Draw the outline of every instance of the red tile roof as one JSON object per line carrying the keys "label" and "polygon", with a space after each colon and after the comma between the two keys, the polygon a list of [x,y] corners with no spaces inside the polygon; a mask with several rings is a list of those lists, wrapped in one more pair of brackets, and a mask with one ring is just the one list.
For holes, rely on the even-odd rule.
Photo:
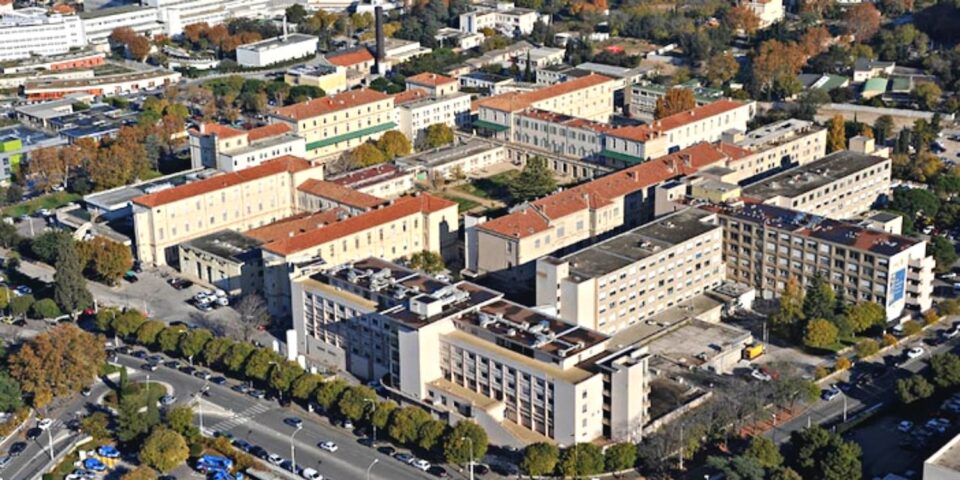
{"label": "red tile roof", "polygon": [[296,188],[300,191],[312,195],[332,200],[340,204],[361,209],[372,209],[386,202],[385,200],[375,196],[360,192],[351,188],[340,185],[336,183],[314,179],[308,179]]}
{"label": "red tile roof", "polygon": [[426,85],[434,87],[441,85],[457,82],[456,80],[450,77],[443,75],[427,72],[425,72],[406,78],[406,82],[421,85]]}
{"label": "red tile roof", "polygon": [[486,98],[482,98],[476,101],[477,106],[503,111],[514,112],[531,107],[535,103],[579,90],[588,88],[608,82],[614,82],[611,78],[596,74],[592,74],[529,92],[512,92]]}
{"label": "red tile roof", "polygon": [[616,128],[607,123],[603,123],[552,112],[536,109],[529,109],[518,114],[521,116],[558,124],[565,125],[570,127],[596,131],[597,132],[609,132]]}
{"label": "red tile roof", "polygon": [[400,92],[394,95],[394,104],[397,106],[424,98],[428,98],[430,96],[427,90],[420,88],[414,88]]}
{"label": "red tile roof", "polygon": [[673,130],[688,124],[731,111],[744,105],[742,102],[732,100],[722,99],[706,105],[672,115],[645,125],[625,127],[609,131],[610,136],[641,142],[645,142],[656,134],[662,134],[668,131]]}
{"label": "red tile roof", "polygon": [[378,91],[364,88],[362,89],[349,91],[326,97],[316,99],[276,109],[275,115],[295,120],[302,120],[374,102],[390,99],[391,97]]}
{"label": "red tile roof", "polygon": [[287,155],[267,161],[257,166],[234,172],[218,175],[206,179],[188,183],[135,198],[132,202],[149,207],[155,207],[209,193],[283,172],[293,173],[307,169],[312,167],[310,162],[301,158]]}
{"label": "red tile roof", "polygon": [[734,146],[700,143],[674,153],[618,171],[572,188],[532,202],[522,210],[480,224],[478,228],[500,235],[517,238],[521,238],[549,229],[551,221],[587,209],[598,209],[612,204],[614,200],[678,176],[691,174],[703,168],[727,159],[738,159],[752,152]]}
{"label": "red tile roof", "polygon": [[288,255],[324,244],[342,237],[371,229],[383,224],[419,213],[432,213],[449,208],[457,208],[457,203],[424,193],[416,196],[409,196],[398,198],[388,205],[309,231],[267,244],[262,248],[281,255]]}
{"label": "red tile roof", "polygon": [[266,244],[292,237],[327,225],[336,222],[342,218],[347,218],[350,214],[340,207],[317,212],[307,212],[285,218],[269,224],[244,232],[248,236],[256,239]]}
{"label": "red tile roof", "polygon": [[290,132],[291,130],[290,126],[285,123],[274,123],[252,129],[247,131],[248,138],[248,142],[254,142],[265,138],[274,137]]}
{"label": "red tile roof", "polygon": [[206,123],[200,125],[200,134],[212,134],[222,139],[228,138],[245,134],[243,130],[236,129],[229,126],[215,123]]}
{"label": "red tile roof", "polygon": [[356,48],[339,52],[334,52],[330,53],[325,56],[326,60],[335,65],[346,67],[352,66],[366,62],[373,61],[374,58],[370,51],[365,47]]}

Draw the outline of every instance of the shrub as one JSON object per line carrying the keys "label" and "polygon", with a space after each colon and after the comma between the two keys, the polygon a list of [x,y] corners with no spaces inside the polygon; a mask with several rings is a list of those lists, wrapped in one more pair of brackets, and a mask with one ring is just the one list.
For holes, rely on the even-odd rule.
{"label": "shrub", "polygon": [[852,367],[852,361],[847,357],[839,357],[835,365],[835,371],[841,371],[846,370]]}
{"label": "shrub", "polygon": [[829,372],[827,368],[822,366],[817,366],[814,372],[814,376],[816,380],[819,380],[825,377],[829,374]]}
{"label": "shrub", "polygon": [[923,315],[924,325],[932,325],[940,320],[938,313],[933,309],[928,309]]}
{"label": "shrub", "polygon": [[49,319],[58,317],[61,315],[61,311],[54,300],[48,298],[44,298],[34,303],[31,307],[31,315],[33,318],[44,319]]}
{"label": "shrub", "polygon": [[908,336],[912,336],[916,335],[922,331],[922,327],[919,322],[914,320],[910,320],[903,324],[903,328],[904,334]]}
{"label": "shrub", "polygon": [[856,348],[857,356],[862,359],[873,355],[879,352],[879,345],[876,340],[870,339],[864,339],[857,344],[855,348]]}
{"label": "shrub", "polygon": [[884,347],[889,347],[897,344],[898,342],[897,338],[889,333],[884,335],[882,339],[882,343]]}

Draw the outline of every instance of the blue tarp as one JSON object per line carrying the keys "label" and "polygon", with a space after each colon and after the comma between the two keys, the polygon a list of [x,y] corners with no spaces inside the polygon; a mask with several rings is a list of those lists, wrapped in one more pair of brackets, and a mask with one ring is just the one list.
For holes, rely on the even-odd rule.
{"label": "blue tarp", "polygon": [[103,462],[94,458],[89,458],[83,461],[84,468],[98,472],[105,471],[107,467]]}
{"label": "blue tarp", "polygon": [[97,450],[98,455],[107,458],[120,458],[120,452],[116,448],[111,445],[101,445]]}

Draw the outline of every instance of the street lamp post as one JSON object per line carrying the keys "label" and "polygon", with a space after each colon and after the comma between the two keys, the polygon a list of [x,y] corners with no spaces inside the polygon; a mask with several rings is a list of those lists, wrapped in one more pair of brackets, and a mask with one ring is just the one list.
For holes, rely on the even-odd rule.
{"label": "street lamp post", "polygon": [[372,462],[371,462],[366,470],[366,480],[370,480],[370,476],[371,470],[376,463],[378,463],[379,459],[378,458],[374,458]]}
{"label": "street lamp post", "polygon": [[469,471],[469,480],[474,480],[474,444],[472,438],[467,436],[461,437],[461,441],[468,441],[470,445],[469,456],[470,456]]}
{"label": "street lamp post", "polygon": [[295,450],[294,437],[302,428],[302,424],[294,430],[290,436],[290,442],[291,460],[293,472],[296,473],[297,469],[295,455]]}
{"label": "street lamp post", "polygon": [[47,430],[48,435],[49,453],[51,461],[54,460],[54,447],[52,439],[52,424]]}
{"label": "street lamp post", "polygon": [[847,398],[846,394],[841,392],[841,395],[843,403],[843,416],[842,414],[843,422],[846,423],[847,421]]}

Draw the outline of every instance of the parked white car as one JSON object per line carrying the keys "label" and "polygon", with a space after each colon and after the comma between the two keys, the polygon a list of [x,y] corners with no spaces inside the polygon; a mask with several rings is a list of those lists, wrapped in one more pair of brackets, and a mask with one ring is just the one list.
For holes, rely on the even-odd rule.
{"label": "parked white car", "polygon": [[310,480],[323,480],[323,476],[318,472],[314,469],[310,468],[306,468],[301,472],[301,476],[305,479]]}
{"label": "parked white car", "polygon": [[906,354],[909,359],[913,359],[917,358],[921,356],[925,353],[925,350],[921,347],[914,347],[907,350]]}
{"label": "parked white car", "polygon": [[411,464],[413,467],[425,472],[430,469],[431,465],[428,461],[421,459],[415,459]]}

